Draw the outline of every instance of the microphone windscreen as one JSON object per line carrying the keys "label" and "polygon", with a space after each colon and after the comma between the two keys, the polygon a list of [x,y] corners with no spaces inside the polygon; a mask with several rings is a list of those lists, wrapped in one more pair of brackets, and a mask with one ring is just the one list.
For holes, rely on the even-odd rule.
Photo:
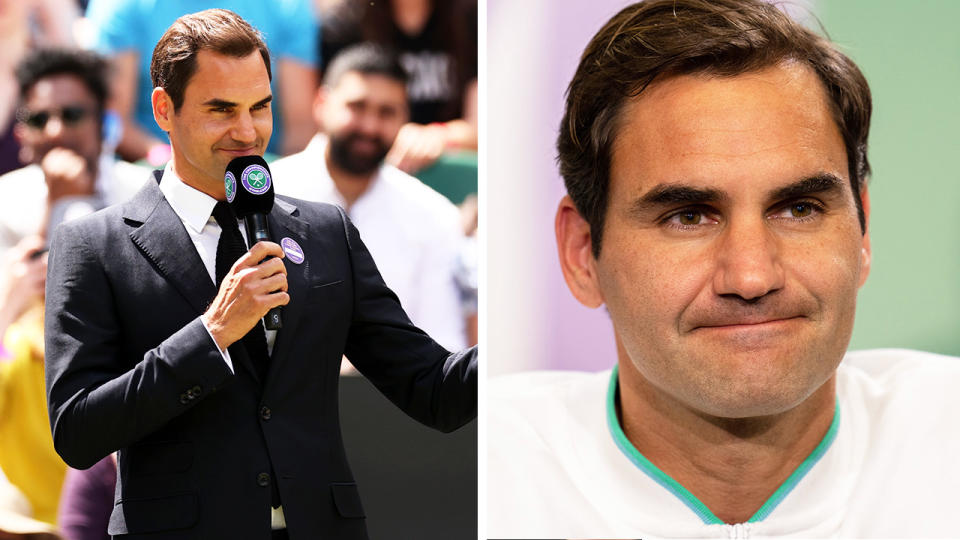
{"label": "microphone windscreen", "polygon": [[226,197],[237,216],[243,218],[253,213],[269,214],[274,204],[274,191],[272,179],[267,163],[262,157],[255,155],[236,157],[227,164],[224,181]]}

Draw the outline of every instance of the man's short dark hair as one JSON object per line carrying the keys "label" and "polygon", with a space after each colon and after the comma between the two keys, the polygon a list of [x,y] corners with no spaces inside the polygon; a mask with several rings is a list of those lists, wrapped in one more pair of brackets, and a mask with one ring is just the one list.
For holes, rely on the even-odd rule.
{"label": "man's short dark hair", "polygon": [[48,77],[66,74],[77,77],[87,88],[95,98],[100,114],[104,112],[108,95],[107,62],[102,56],[90,51],[65,48],[40,48],[29,53],[15,69],[20,92],[21,100],[25,100],[27,95],[40,80]]}
{"label": "man's short dark hair", "polygon": [[651,0],[628,6],[608,21],[587,45],[567,92],[566,107],[557,142],[559,169],[577,210],[590,226],[593,255],[599,257],[608,198],[612,148],[619,128],[620,112],[630,98],[636,98],[654,81],[677,75],[703,73],[726,77],[770,67],[788,59],[811,67],[823,84],[833,116],[845,143],[849,173],[862,231],[866,230],[865,216],[859,196],[870,170],[867,158],[867,143],[872,105],[869,85],[857,66],[827,40],[794,21],[772,4],[762,0]]}
{"label": "man's short dark hair", "polygon": [[408,74],[400,62],[398,55],[393,50],[371,43],[367,42],[354,45],[344,49],[334,57],[324,74],[323,85],[329,87],[335,86],[346,73],[355,72],[365,75],[378,75],[390,78],[406,86],[408,79]]}
{"label": "man's short dark hair", "polygon": [[162,87],[171,98],[176,112],[182,106],[186,86],[196,69],[196,55],[201,50],[207,50],[228,56],[242,58],[256,51],[260,52],[266,67],[268,76],[272,81],[272,76],[269,52],[260,32],[234,12],[223,9],[209,9],[180,17],[170,26],[157,43],[152,54],[150,73],[153,87]]}

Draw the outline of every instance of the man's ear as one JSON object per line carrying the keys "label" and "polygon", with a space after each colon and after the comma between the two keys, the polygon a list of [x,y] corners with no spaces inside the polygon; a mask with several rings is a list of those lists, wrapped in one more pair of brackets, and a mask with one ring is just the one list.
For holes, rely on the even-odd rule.
{"label": "man's ear", "polygon": [[170,133],[172,124],[172,117],[174,113],[174,108],[172,100],[168,93],[161,87],[155,87],[151,95],[151,98],[154,118],[159,127],[164,131]]}
{"label": "man's ear", "polygon": [[861,288],[866,280],[869,274],[871,266],[871,248],[869,231],[870,205],[870,201],[867,187],[864,184],[860,195],[865,221],[861,250],[861,269],[859,285]]}
{"label": "man's ear", "polygon": [[13,132],[14,137],[19,147],[18,156],[20,163],[25,164],[32,164],[38,159],[32,145],[26,143],[26,126],[21,122],[15,119],[11,119],[14,123]]}
{"label": "man's ear", "polygon": [[596,263],[592,250],[592,243],[589,225],[577,210],[571,198],[567,195],[560,201],[555,220],[555,231],[561,268],[568,287],[576,299],[587,307],[596,308],[603,304],[604,300],[599,286]]}

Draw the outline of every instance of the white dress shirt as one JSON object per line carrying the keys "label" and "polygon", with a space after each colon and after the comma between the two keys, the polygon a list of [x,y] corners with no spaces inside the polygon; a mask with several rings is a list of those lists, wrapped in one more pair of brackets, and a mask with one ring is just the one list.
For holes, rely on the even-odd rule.
{"label": "white dress shirt", "polygon": [[[367,189],[349,209],[348,215],[359,231],[385,282],[397,295],[412,322],[449,350],[459,350],[466,345],[465,319],[460,300],[460,290],[456,282],[457,259],[463,238],[458,209],[450,201],[417,179],[389,165],[383,164]],[[324,157],[327,141],[326,136],[316,135],[302,152],[278,160],[270,164],[277,193],[310,201],[326,202],[346,208],[346,203],[329,174]]]}

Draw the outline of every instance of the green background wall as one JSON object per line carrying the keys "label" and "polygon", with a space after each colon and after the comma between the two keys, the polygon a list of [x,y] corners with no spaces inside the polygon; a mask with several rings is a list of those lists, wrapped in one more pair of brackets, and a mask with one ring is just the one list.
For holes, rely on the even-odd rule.
{"label": "green background wall", "polygon": [[872,87],[874,110],[868,155],[874,172],[869,184],[872,204],[870,227],[874,261],[870,276],[859,297],[857,319],[850,349],[903,346],[960,356],[960,142],[960,31],[956,28],[960,15],[960,1],[820,0],[815,9],[832,38],[860,66]]}

